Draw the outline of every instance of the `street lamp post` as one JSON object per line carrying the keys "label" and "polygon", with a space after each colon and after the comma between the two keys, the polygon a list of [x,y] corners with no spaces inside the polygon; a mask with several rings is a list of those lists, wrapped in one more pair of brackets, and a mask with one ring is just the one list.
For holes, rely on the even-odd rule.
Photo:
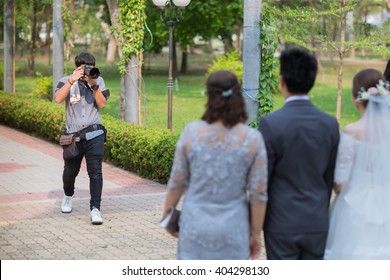
{"label": "street lamp post", "polygon": [[172,132],[172,99],[173,79],[172,74],[173,76],[173,47],[174,49],[173,40],[173,29],[174,25],[178,20],[177,11],[175,14],[174,11],[177,8],[183,8],[187,6],[192,0],[153,0],[153,2],[156,6],[160,8],[168,11],[169,17],[167,23],[169,31],[169,55],[168,78],[167,86],[168,90],[168,129]]}

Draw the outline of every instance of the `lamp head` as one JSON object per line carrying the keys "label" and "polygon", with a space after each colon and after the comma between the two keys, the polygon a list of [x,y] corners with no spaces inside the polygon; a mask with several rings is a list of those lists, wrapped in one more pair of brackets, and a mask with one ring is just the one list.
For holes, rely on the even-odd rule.
{"label": "lamp head", "polygon": [[192,0],[173,0],[174,5],[178,7],[184,7],[188,6],[191,1]]}
{"label": "lamp head", "polygon": [[154,5],[155,5],[160,8],[164,8],[165,7],[167,2],[170,2],[166,0],[153,0]]}

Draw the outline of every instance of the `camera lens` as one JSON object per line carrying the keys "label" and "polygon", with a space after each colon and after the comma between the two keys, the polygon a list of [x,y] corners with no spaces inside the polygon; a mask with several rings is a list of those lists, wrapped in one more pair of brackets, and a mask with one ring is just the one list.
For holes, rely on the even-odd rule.
{"label": "camera lens", "polygon": [[99,69],[94,67],[95,68],[91,68],[89,71],[89,76],[93,79],[97,79],[99,77],[100,73]]}

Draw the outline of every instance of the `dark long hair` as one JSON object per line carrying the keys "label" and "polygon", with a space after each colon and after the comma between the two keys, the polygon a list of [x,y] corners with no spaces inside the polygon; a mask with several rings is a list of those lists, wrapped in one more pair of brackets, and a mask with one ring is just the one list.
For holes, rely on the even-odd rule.
{"label": "dark long hair", "polygon": [[[230,128],[239,123],[244,123],[248,117],[240,85],[237,77],[233,72],[223,70],[212,73],[208,78],[206,84],[207,86],[207,94],[208,100],[206,106],[206,110],[201,119],[208,123],[212,123],[221,120],[224,126]],[[224,96],[224,91],[226,96]]]}

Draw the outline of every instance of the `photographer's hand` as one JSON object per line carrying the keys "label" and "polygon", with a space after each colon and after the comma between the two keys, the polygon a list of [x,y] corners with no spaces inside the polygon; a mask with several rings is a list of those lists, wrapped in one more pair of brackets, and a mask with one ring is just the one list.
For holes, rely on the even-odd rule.
{"label": "photographer's hand", "polygon": [[84,79],[85,79],[92,91],[97,105],[100,109],[104,108],[106,104],[106,99],[101,91],[99,87],[98,79],[93,79],[89,76],[87,75],[86,74]]}
{"label": "photographer's hand", "polygon": [[88,84],[90,87],[95,86],[93,85],[98,85],[98,79],[92,79],[90,76],[86,75],[85,75],[84,79]]}
{"label": "photographer's hand", "polygon": [[84,67],[82,66],[79,67],[78,66],[70,77],[71,80],[72,78],[73,83],[79,80],[80,78],[84,76]]}
{"label": "photographer's hand", "polygon": [[63,102],[68,95],[70,90],[71,86],[82,77],[84,76],[84,70],[82,66],[80,66],[75,69],[72,75],[70,75],[67,82],[59,89],[57,91],[54,98],[56,103],[59,104]]}

